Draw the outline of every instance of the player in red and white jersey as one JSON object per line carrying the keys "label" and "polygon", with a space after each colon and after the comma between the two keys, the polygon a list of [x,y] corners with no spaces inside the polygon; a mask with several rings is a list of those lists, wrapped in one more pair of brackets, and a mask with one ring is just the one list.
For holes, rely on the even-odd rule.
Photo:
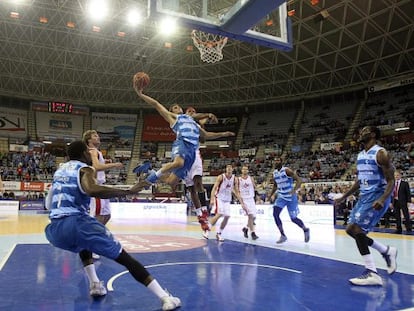
{"label": "player in red and white jersey", "polygon": [[249,170],[248,165],[243,165],[241,169],[241,176],[237,178],[238,188],[245,207],[246,207],[246,213],[248,217],[247,226],[242,229],[245,238],[248,238],[248,232],[250,229],[252,239],[254,240],[259,239],[255,232],[255,225],[254,223],[257,211],[255,201],[255,182],[253,177],[249,176]]}
{"label": "player in red and white jersey", "polygon": [[212,211],[210,211],[216,215],[211,219],[211,225],[214,226],[223,215],[223,219],[220,226],[217,230],[216,237],[218,241],[225,241],[222,237],[222,233],[227,224],[230,217],[230,206],[232,198],[234,194],[242,205],[243,208],[245,209],[244,205],[239,193],[238,186],[236,182],[236,178],[233,173],[233,169],[232,165],[227,165],[224,174],[220,174],[217,178],[213,187],[211,193],[210,203],[212,207]]}

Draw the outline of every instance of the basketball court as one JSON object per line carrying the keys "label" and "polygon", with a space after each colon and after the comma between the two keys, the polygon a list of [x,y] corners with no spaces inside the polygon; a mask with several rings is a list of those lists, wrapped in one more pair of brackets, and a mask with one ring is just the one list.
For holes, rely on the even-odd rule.
{"label": "basketball court", "polygon": [[[360,287],[349,285],[348,279],[358,275],[364,270],[359,255],[353,241],[341,230],[336,230],[332,224],[309,223],[311,230],[311,240],[307,245],[303,240],[303,233],[297,227],[286,221],[284,226],[289,240],[280,246],[275,243],[279,236],[273,222],[260,220],[257,224],[258,240],[245,239],[241,231],[245,218],[231,218],[223,235],[226,240],[220,243],[216,241],[213,233],[210,240],[203,239],[195,217],[146,218],[131,214],[130,216],[111,220],[108,226],[128,251],[145,265],[154,276],[171,292],[182,300],[181,310],[337,310],[403,310],[414,307],[414,272],[412,268],[414,236],[377,233],[371,235],[380,241],[398,248],[398,270],[393,276],[387,276],[385,262],[377,253],[373,252],[379,273],[385,282],[383,287]],[[1,214],[0,221],[1,268],[0,275],[0,309],[17,311],[44,310],[160,310],[160,302],[147,290],[135,281],[123,267],[105,257],[96,262],[98,276],[105,282],[109,294],[101,299],[92,299],[88,293],[88,283],[80,261],[77,255],[53,247],[47,243],[43,233],[44,226],[48,223],[47,214],[31,212],[16,214]]]}

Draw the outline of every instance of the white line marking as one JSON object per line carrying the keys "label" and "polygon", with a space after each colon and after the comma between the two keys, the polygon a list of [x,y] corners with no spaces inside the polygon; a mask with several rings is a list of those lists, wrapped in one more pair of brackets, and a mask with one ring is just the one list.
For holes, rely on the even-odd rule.
{"label": "white line marking", "polygon": [[[176,262],[174,263],[169,263],[157,264],[145,266],[147,268],[161,267],[165,266],[186,265],[207,264],[230,265],[250,266],[254,266],[264,268],[279,270],[300,274],[303,272],[301,271],[296,270],[275,266],[270,265],[254,264],[249,263],[231,262]],[[107,287],[108,291],[114,291],[113,284],[117,278],[127,273],[129,273],[129,271],[124,271],[122,272],[117,274],[110,278],[107,283]]]}
{"label": "white line marking", "polygon": [[9,259],[17,244],[14,244],[10,249],[8,253],[4,257],[0,263],[0,271],[2,270],[8,259]]}

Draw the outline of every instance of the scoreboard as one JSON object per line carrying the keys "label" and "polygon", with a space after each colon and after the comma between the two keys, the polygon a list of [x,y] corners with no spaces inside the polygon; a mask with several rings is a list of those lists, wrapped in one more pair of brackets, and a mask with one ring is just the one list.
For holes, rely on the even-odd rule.
{"label": "scoreboard", "polygon": [[49,102],[31,102],[31,106],[33,111],[49,112],[52,113],[64,114],[85,115],[85,116],[89,115],[89,108],[85,106],[82,106],[64,102],[59,102],[51,101]]}
{"label": "scoreboard", "polygon": [[73,112],[73,108],[74,108],[73,104],[62,102],[48,102],[48,111],[54,113],[67,113],[72,114]]}

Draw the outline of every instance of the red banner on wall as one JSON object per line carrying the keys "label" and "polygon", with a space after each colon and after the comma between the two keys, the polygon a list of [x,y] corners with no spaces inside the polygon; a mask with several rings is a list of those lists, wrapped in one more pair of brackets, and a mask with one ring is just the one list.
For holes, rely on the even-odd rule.
{"label": "red banner on wall", "polygon": [[175,140],[176,135],[171,129],[169,125],[162,116],[158,115],[148,115],[144,117],[144,123],[142,137],[142,141],[159,142],[171,142]]}
{"label": "red banner on wall", "polygon": [[21,191],[44,191],[44,185],[46,185],[42,182],[21,182]]}

